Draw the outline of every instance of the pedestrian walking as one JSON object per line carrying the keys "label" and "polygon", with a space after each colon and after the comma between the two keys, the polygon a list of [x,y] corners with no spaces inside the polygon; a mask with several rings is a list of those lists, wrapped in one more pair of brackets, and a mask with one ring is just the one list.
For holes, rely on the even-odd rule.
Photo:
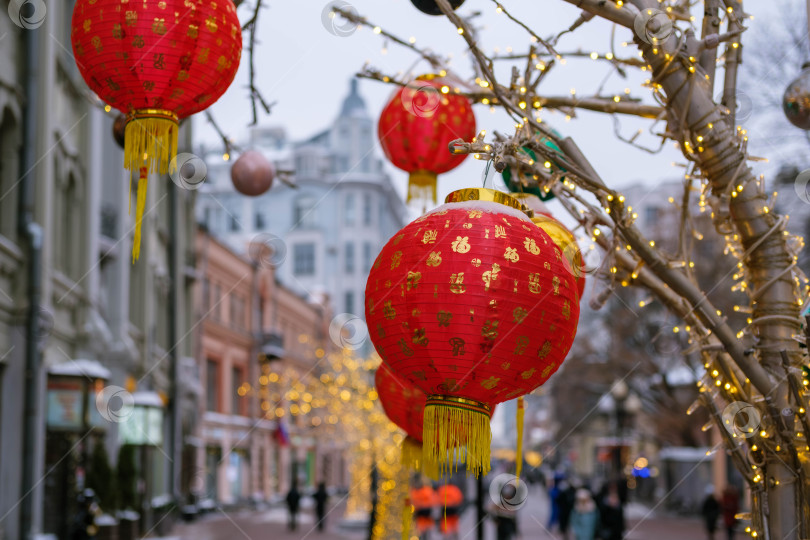
{"label": "pedestrian walking", "polygon": [[710,484],[706,489],[706,496],[703,503],[701,512],[704,520],[704,524],[706,529],[708,540],[714,540],[714,534],[717,528],[717,521],[721,512],[721,507],[714,494],[714,488]]}
{"label": "pedestrian walking", "polygon": [[558,494],[557,504],[559,515],[558,514],[559,528],[563,539],[567,539],[570,520],[576,500],[576,494],[577,490],[572,484],[565,480],[560,483],[560,490]]}
{"label": "pedestrian walking", "polygon": [[736,487],[729,485],[724,489],[722,496],[722,509],[723,519],[727,533],[728,540],[733,540],[735,536],[735,529],[737,520],[735,516],[739,511],[739,495]]}
{"label": "pedestrian walking", "polygon": [[570,526],[575,540],[594,540],[599,522],[599,513],[595,502],[590,492],[587,489],[581,488],[575,491],[575,502],[570,517]]}
{"label": "pedestrian walking", "polygon": [[420,487],[411,490],[410,495],[411,502],[414,507],[414,513],[416,524],[416,530],[420,540],[429,540],[430,534],[434,527],[434,509],[438,504],[438,499],[435,491],[430,484],[426,483]]}
{"label": "pedestrian walking", "polygon": [[315,502],[317,520],[317,526],[319,531],[323,531],[326,523],[326,505],[329,496],[324,482],[320,482],[316,491],[313,495]]}
{"label": "pedestrian walking", "polygon": [[601,522],[599,539],[603,540],[622,540],[625,528],[624,509],[620,495],[619,488],[616,482],[611,482],[602,489],[599,499],[598,504],[600,512],[600,522]]}
{"label": "pedestrian walking", "polygon": [[553,483],[548,493],[549,497],[550,509],[549,519],[547,527],[549,531],[553,530],[554,526],[559,524],[560,511],[559,502],[559,496],[561,491],[561,487],[560,485],[564,479],[564,475],[560,473],[556,473],[554,476]]}
{"label": "pedestrian walking", "polygon": [[95,494],[93,489],[88,488],[78,495],[78,511],[74,517],[72,537],[72,540],[95,540],[98,529],[95,518],[103,512],[95,501]]}
{"label": "pedestrian walking", "polygon": [[461,508],[464,499],[461,491],[456,485],[448,483],[440,486],[437,490],[437,496],[439,503],[440,512],[439,525],[439,530],[445,540],[457,540],[459,533],[459,523]]}
{"label": "pedestrian walking", "polygon": [[296,482],[294,480],[287,494],[286,499],[289,514],[288,529],[293,532],[297,527],[297,516],[299,509],[301,495],[297,488]]}

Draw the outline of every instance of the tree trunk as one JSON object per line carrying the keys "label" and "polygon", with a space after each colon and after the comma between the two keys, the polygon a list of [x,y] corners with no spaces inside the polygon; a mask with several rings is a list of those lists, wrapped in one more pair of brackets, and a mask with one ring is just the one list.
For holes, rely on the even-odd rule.
{"label": "tree trunk", "polygon": [[[635,41],[653,70],[653,79],[663,87],[671,117],[686,119],[678,134],[680,147],[693,150],[692,158],[710,181],[712,197],[718,198],[712,206],[714,221],[719,234],[736,236],[748,256],[743,262],[746,268],[753,313],[752,331],[757,341],[755,355],[768,373],[771,381],[770,393],[765,396],[767,410],[775,424],[768,437],[780,442],[781,451],[767,452],[761,480],[752,489],[765,489],[759,498],[760,508],[751,509],[761,514],[767,538],[798,540],[802,510],[797,503],[796,471],[789,464],[793,462],[790,450],[794,440],[781,440],[779,432],[781,417],[772,413],[792,406],[789,391],[781,365],[780,351],[787,351],[793,366],[802,361],[798,346],[792,336],[800,332],[799,311],[796,288],[790,270],[793,260],[787,248],[780,217],[769,209],[767,197],[757,186],[757,180],[748,166],[734,127],[713,100],[711,87],[699,65],[683,55],[671,61],[664,56],[677,54],[680,39],[674,33],[653,45],[636,36]],[[640,11],[657,9],[659,5],[656,0],[632,0]],[[727,229],[729,221],[734,228]]]}

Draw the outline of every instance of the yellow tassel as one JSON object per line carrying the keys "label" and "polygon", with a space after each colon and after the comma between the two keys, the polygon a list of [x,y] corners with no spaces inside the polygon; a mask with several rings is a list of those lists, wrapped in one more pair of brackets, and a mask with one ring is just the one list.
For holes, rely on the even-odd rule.
{"label": "yellow tassel", "polygon": [[148,179],[148,174],[147,167],[140,168],[140,177],[138,181],[137,191],[136,206],[135,231],[133,242],[133,247],[132,251],[133,263],[139,258],[141,238],[143,216],[146,203],[146,199]]}
{"label": "yellow tassel", "polygon": [[410,470],[420,472],[433,480],[439,480],[439,475],[438,468],[435,463],[427,464],[423,458],[423,444],[411,436],[407,436],[402,443],[400,448],[401,452],[400,464]]}
{"label": "yellow tassel", "polygon": [[521,475],[523,462],[523,442],[524,420],[525,407],[524,406],[524,400],[523,396],[519,396],[517,404],[516,420],[517,434],[516,459],[516,484],[519,484],[519,480]]}
{"label": "yellow tassel", "polygon": [[437,175],[428,171],[421,170],[410,173],[407,195],[407,204],[414,200],[419,200],[425,203],[430,202],[435,205],[437,198]]}
{"label": "yellow tassel", "polygon": [[142,220],[146,201],[147,178],[149,173],[165,174],[170,171],[170,164],[177,153],[178,129],[178,120],[176,115],[170,111],[151,109],[141,109],[131,112],[125,130],[124,167],[132,172],[141,171],[138,185],[136,207],[136,224],[132,252],[133,262],[139,258]]}
{"label": "yellow tassel", "polygon": [[410,531],[413,518],[414,507],[411,505],[409,500],[406,500],[402,513],[402,540],[409,540],[410,535]]}
{"label": "yellow tassel", "polygon": [[465,461],[467,472],[471,472],[476,476],[488,473],[490,469],[490,453],[491,435],[489,406],[467,399],[444,396],[429,396],[425,405],[423,431],[423,457],[427,468],[438,469],[438,473],[443,476],[445,472],[453,471],[457,460]]}

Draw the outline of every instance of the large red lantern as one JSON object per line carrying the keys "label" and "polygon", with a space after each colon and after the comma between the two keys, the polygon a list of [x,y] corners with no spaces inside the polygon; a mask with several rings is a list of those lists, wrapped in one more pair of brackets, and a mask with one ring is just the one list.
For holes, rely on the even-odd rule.
{"label": "large red lantern", "polygon": [[397,375],[411,382],[427,395],[423,431],[424,460],[444,468],[458,457],[466,461],[467,469],[476,473],[489,471],[490,415],[493,405],[526,394],[545,382],[561,364],[574,339],[579,313],[576,283],[563,253],[543,230],[532,223],[519,202],[505,194],[491,190],[471,189],[452,193],[444,205],[406,226],[386,244],[373,265],[366,287],[366,316],[376,350]]}
{"label": "large red lantern", "polygon": [[136,225],[133,259],[139,256],[140,230],[146,194],[146,178],[150,172],[167,173],[170,161],[177,155],[178,120],[211,106],[228,88],[238,69],[242,46],[241,27],[232,0],[164,0],[148,2],[113,0],[76,0],[72,18],[71,39],[78,69],[90,88],[105,102],[126,115],[124,167],[140,173],[136,208]]}
{"label": "large red lantern", "polygon": [[448,171],[460,165],[467,155],[454,155],[448,152],[448,144],[457,137],[469,142],[476,134],[475,119],[471,104],[466,97],[452,93],[450,86],[441,79],[432,79],[428,76],[424,76],[398,90],[383,110],[378,125],[378,135],[385,155],[397,167],[409,173],[408,202],[414,199],[436,201],[437,175]]}

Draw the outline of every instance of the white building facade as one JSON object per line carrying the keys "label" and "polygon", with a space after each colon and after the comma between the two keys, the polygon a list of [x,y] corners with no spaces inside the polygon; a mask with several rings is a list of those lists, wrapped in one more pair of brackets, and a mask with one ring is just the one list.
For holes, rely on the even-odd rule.
{"label": "white building facade", "polygon": [[278,170],[294,170],[295,188],[277,180],[269,191],[255,198],[245,197],[234,190],[230,177],[230,164],[219,156],[202,153],[208,166],[208,176],[198,199],[197,218],[213,234],[223,239],[235,249],[244,251],[251,241],[262,240],[276,249],[277,276],[286,286],[305,296],[329,295],[336,314],[344,312],[363,317],[365,284],[370,268],[383,245],[407,222],[407,211],[375,153],[375,126],[357,89],[357,81],[353,80],[338,117],[330,127],[302,142],[290,143],[280,128],[256,128],[251,133],[249,146],[274,162]]}

